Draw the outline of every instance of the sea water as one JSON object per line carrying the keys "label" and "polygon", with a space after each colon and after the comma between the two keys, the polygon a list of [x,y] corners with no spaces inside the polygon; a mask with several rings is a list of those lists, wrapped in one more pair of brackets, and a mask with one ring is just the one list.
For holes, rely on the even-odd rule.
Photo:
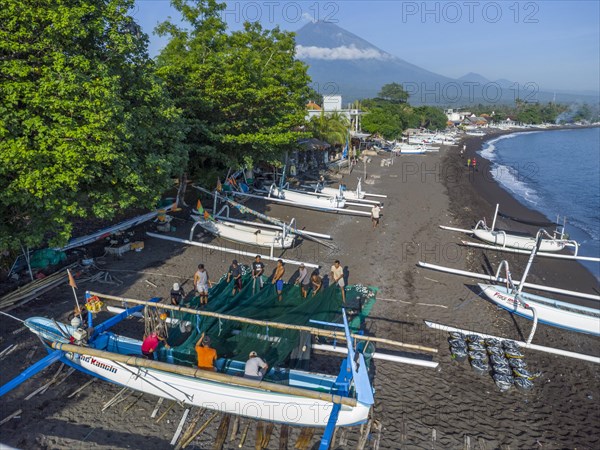
{"label": "sea water", "polygon": [[[557,215],[567,218],[566,231],[570,237],[580,243],[579,255],[600,257],[600,128],[587,128],[526,132],[503,135],[486,143],[479,154],[492,162],[492,175],[497,182],[523,204],[542,213],[551,221],[556,221]],[[583,262],[585,266],[600,280],[600,264]]]}

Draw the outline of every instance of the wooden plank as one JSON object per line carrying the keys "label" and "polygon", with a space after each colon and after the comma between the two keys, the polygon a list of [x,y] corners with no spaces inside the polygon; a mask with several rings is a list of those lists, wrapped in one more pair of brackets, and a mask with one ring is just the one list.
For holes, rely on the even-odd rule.
{"label": "wooden plank", "polygon": [[156,404],[155,408],[152,413],[150,417],[153,418],[155,418],[158,412],[158,411],[164,400],[164,397],[159,397],[159,398]]}
{"label": "wooden plank", "polygon": [[170,443],[170,445],[175,445],[180,435],[190,410],[188,407],[187,409],[185,409],[182,415],[181,419],[177,428]]}

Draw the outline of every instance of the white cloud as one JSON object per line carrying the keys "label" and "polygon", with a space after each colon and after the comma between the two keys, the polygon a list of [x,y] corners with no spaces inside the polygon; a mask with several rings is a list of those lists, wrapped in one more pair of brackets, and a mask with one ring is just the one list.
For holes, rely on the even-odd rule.
{"label": "white cloud", "polygon": [[337,47],[333,48],[297,45],[296,48],[296,56],[300,59],[309,59],[344,60],[374,59],[378,60],[389,59],[391,56],[374,48],[360,49],[354,45]]}

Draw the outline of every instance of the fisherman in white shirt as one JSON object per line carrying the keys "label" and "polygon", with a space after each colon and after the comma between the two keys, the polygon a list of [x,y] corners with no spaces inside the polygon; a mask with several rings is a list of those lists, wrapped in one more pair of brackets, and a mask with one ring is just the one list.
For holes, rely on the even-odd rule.
{"label": "fisherman in white shirt", "polygon": [[263,359],[259,357],[256,351],[251,351],[248,359],[245,365],[245,370],[244,377],[247,378],[257,380],[262,380],[262,379],[268,370],[268,365]]}

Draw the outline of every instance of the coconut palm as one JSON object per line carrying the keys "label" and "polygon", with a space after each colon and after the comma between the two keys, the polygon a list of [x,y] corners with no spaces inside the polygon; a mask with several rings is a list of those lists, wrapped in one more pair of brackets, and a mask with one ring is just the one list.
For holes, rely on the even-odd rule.
{"label": "coconut palm", "polygon": [[332,145],[342,145],[346,142],[349,126],[349,120],[338,112],[326,113],[322,112],[319,116],[312,117],[308,124],[307,130],[312,133],[314,137],[320,140],[325,141]]}

